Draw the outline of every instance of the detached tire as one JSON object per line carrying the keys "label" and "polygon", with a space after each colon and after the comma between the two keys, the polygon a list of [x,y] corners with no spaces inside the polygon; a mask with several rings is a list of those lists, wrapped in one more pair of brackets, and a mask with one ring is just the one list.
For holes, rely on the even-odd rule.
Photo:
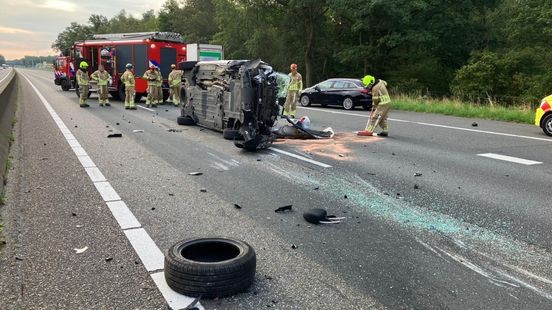
{"label": "detached tire", "polygon": [[191,117],[187,116],[181,116],[177,117],[177,124],[180,125],[188,126],[195,125],[195,123],[193,119]]}
{"label": "detached tire", "polygon": [[165,276],[167,284],[176,292],[193,297],[209,298],[226,297],[243,291],[251,286],[255,278],[256,260],[256,255],[252,247],[243,241],[223,238],[204,238],[180,241],[170,248],[165,258]]}

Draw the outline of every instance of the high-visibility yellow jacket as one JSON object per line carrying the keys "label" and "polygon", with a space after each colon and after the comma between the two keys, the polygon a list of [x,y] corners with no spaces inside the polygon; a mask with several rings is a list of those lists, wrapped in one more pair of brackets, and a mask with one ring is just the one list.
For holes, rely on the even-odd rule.
{"label": "high-visibility yellow jacket", "polygon": [[379,80],[372,88],[372,101],[375,106],[380,105],[385,105],[391,103],[391,100],[388,91],[386,87],[387,86],[387,82],[383,80]]}
{"label": "high-visibility yellow jacket", "polygon": [[159,78],[159,75],[157,71],[155,70],[148,70],[144,73],[143,78],[147,80],[148,86],[156,86]]}
{"label": "high-visibility yellow jacket", "polygon": [[168,77],[168,81],[170,86],[175,86],[180,85],[183,73],[181,70],[175,70],[172,70]]}
{"label": "high-visibility yellow jacket", "polygon": [[135,79],[134,75],[130,70],[126,70],[121,77],[121,81],[125,84],[126,87],[134,87],[135,85]]}
{"label": "high-visibility yellow jacket", "polygon": [[82,70],[83,69],[79,69],[76,76],[77,82],[80,85],[89,85],[90,78],[87,72]]}
{"label": "high-visibility yellow jacket", "polygon": [[290,81],[289,88],[288,86],[288,91],[302,91],[303,87],[302,78],[301,74],[299,74],[298,72],[294,75],[293,73],[289,73]]}
{"label": "high-visibility yellow jacket", "polygon": [[108,72],[104,70],[103,72],[99,70],[98,70],[91,74],[91,78],[96,81],[97,81],[99,86],[109,85],[108,84],[108,83],[111,77],[109,73]]}

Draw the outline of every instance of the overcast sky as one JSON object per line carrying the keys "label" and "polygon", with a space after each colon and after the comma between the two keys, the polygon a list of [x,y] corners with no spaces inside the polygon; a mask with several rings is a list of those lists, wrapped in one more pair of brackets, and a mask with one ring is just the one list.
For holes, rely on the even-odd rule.
{"label": "overcast sky", "polygon": [[148,10],[153,9],[158,13],[165,0],[83,0],[79,1],[69,0],[0,0],[0,54],[5,56],[8,60],[21,58],[26,55],[37,56],[54,55],[54,51],[50,47],[57,35],[74,21],[86,25],[91,14],[100,14],[110,18],[118,13],[123,9],[137,17]]}

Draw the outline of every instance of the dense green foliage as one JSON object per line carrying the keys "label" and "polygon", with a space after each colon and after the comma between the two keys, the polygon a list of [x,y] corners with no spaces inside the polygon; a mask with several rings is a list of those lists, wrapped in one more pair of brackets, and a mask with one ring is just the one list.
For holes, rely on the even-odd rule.
{"label": "dense green foliage", "polygon": [[439,97],[451,95],[480,104],[526,104],[552,93],[552,76],[547,72],[552,62],[552,51],[546,47],[552,40],[552,1],[545,0],[277,0],[166,0],[160,12],[147,11],[139,20],[123,12],[110,19],[97,15],[90,16],[87,24],[73,23],[60,34],[53,47],[63,51],[75,41],[87,38],[93,33],[103,33],[149,31],[172,31],[181,33],[187,42],[223,44],[227,59],[263,58],[280,71],[287,71],[290,63],[297,63],[307,85],[332,77],[361,77],[367,73],[386,79],[394,92]]}

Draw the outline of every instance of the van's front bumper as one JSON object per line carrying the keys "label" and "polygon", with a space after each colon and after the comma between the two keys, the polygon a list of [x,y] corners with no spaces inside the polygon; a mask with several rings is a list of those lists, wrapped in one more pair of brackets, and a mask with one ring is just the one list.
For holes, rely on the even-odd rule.
{"label": "van's front bumper", "polygon": [[541,109],[540,107],[536,109],[535,118],[535,125],[539,127],[541,126],[541,120],[545,112],[542,108]]}

